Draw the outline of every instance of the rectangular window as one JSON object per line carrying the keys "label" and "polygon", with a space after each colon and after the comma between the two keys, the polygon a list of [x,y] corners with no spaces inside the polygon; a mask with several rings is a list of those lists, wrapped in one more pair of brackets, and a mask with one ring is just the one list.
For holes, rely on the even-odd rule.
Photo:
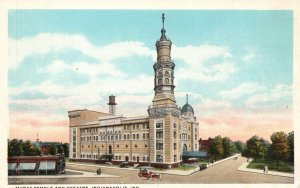
{"label": "rectangular window", "polygon": [[147,138],[148,140],[149,138],[149,133],[146,134]]}
{"label": "rectangular window", "polygon": [[156,162],[163,162],[163,156],[161,155],[156,155]]}
{"label": "rectangular window", "polygon": [[145,139],[145,133],[143,133],[143,139]]}
{"label": "rectangular window", "polygon": [[135,135],[137,136],[137,139],[139,139],[139,134]]}
{"label": "rectangular window", "polygon": [[174,150],[177,150],[177,143],[174,143]]}
{"label": "rectangular window", "polygon": [[176,123],[173,123],[173,128],[176,129],[177,125],[176,127]]}
{"label": "rectangular window", "polygon": [[163,128],[163,123],[156,123],[156,128]]}
{"label": "rectangular window", "polygon": [[174,162],[177,162],[177,155],[174,155]]}
{"label": "rectangular window", "polygon": [[156,143],[156,150],[163,150],[163,143]]}
{"label": "rectangular window", "polygon": [[133,134],[133,139],[135,139],[135,134]]}
{"label": "rectangular window", "polygon": [[149,129],[149,124],[148,125],[147,123],[146,128]]}
{"label": "rectangular window", "polygon": [[177,132],[175,130],[173,133],[174,139],[178,138],[177,137]]}
{"label": "rectangular window", "polygon": [[163,139],[163,132],[162,131],[158,131],[157,133],[156,131],[156,138],[159,139]]}

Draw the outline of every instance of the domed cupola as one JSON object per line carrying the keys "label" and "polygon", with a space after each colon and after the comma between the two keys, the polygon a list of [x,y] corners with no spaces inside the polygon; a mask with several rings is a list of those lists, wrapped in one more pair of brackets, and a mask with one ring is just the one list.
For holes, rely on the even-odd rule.
{"label": "domed cupola", "polygon": [[188,93],[186,96],[186,104],[182,107],[181,112],[183,115],[189,116],[194,115],[194,111],[191,105],[189,104],[188,103]]}

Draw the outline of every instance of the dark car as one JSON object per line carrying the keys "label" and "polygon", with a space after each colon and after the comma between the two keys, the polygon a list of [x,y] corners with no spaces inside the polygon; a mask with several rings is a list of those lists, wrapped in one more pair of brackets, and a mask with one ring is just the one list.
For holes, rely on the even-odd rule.
{"label": "dark car", "polygon": [[130,165],[129,164],[128,162],[123,162],[119,165],[121,169],[122,168],[126,168]]}
{"label": "dark car", "polygon": [[199,171],[201,171],[207,169],[207,164],[200,164],[199,167]]}

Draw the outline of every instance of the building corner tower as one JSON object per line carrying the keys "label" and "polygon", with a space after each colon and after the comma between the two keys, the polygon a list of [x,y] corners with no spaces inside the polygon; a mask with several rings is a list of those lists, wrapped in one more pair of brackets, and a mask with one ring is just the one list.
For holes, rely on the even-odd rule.
{"label": "building corner tower", "polygon": [[181,112],[176,103],[174,92],[175,85],[174,84],[174,71],[175,65],[171,58],[171,49],[172,43],[166,36],[166,32],[164,24],[165,17],[163,13],[162,15],[162,22],[163,26],[161,30],[161,35],[160,39],[156,42],[157,60],[153,66],[154,72],[154,89],[155,93],[154,97],[152,101],[152,106],[148,108],[150,131],[150,156],[151,162],[156,163],[162,163],[171,165],[180,161],[177,158],[178,144],[178,123]]}

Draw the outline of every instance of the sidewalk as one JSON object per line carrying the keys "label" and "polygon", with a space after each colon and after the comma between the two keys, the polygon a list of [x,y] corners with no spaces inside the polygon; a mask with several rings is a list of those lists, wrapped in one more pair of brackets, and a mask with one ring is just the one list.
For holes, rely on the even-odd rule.
{"label": "sidewalk", "polygon": [[[167,170],[153,170],[153,172],[163,174],[178,175],[182,176],[186,176],[192,174],[196,172],[199,172],[199,165],[193,165],[193,166],[197,167],[191,170],[185,170],[187,171],[179,170],[171,170],[173,169]],[[82,164],[78,163],[68,162],[67,165],[68,167],[68,164],[71,165],[83,166],[98,167],[112,169],[126,170],[139,171],[139,169],[133,168],[122,168],[110,166],[104,166],[93,164]],[[237,157],[241,154],[237,154],[235,155],[230,157],[214,162],[214,164],[211,164],[207,166],[208,168],[215,165],[225,161],[228,160],[229,160],[235,157]]]}
{"label": "sidewalk", "polygon": [[102,178],[116,178],[120,176],[118,176],[105,174],[97,175],[96,173],[86,172],[87,171],[69,170],[69,169],[65,171],[78,172],[82,174],[74,175],[61,174],[55,175],[26,175],[12,176],[8,176],[8,178],[19,179],[33,179],[31,178],[38,179],[48,179],[55,178],[53,179],[62,178],[95,178],[93,177]]}
{"label": "sidewalk", "polygon": [[242,154],[237,154],[235,155],[234,155],[230,157],[217,161],[212,164],[209,164],[208,167],[210,167],[225,161],[231,159],[232,159],[241,155]]}
{"label": "sidewalk", "polygon": [[286,173],[273,171],[268,171],[268,173],[264,173],[262,168],[260,171],[259,169],[255,169],[247,168],[247,166],[251,161],[250,159],[250,162],[246,162],[241,165],[238,169],[240,171],[255,173],[258,173],[263,174],[276,176],[289,177],[294,178],[294,174],[290,173]]}

